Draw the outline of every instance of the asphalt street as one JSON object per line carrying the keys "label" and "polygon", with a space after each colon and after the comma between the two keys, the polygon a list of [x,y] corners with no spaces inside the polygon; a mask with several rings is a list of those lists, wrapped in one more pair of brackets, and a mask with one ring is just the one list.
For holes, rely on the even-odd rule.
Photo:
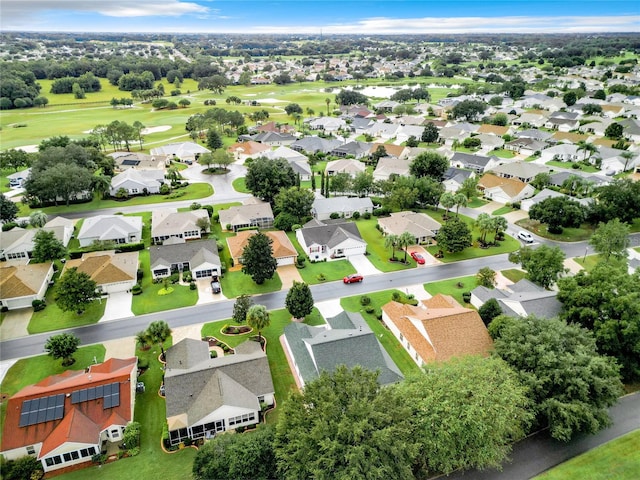
{"label": "asphalt street", "polygon": [[[464,472],[457,472],[442,478],[462,480],[527,480],[561,463],[609,441],[640,428],[640,392],[620,398],[616,405],[610,408],[610,412],[613,422],[612,426],[593,435],[580,435],[568,443],[560,442],[551,438],[546,431],[531,436],[516,444],[510,457],[510,461],[504,464],[501,472],[493,469],[483,471],[471,470]],[[640,477],[640,472],[635,473]]]}

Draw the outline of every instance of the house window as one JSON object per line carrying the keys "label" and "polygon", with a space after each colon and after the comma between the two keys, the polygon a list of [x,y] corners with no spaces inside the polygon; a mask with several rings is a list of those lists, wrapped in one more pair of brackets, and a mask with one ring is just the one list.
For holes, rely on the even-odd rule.
{"label": "house window", "polygon": [[114,438],[119,438],[120,434],[120,433],[119,429],[115,429],[111,431],[111,436]]}
{"label": "house window", "polygon": [[399,336],[399,341],[402,342],[404,338],[402,333],[400,333]]}
{"label": "house window", "polygon": [[27,446],[26,449],[27,454],[30,455],[31,455],[35,454],[35,450],[34,446]]}
{"label": "house window", "polygon": [[130,191],[131,194],[135,194],[139,193],[139,190],[136,188],[132,188]]}

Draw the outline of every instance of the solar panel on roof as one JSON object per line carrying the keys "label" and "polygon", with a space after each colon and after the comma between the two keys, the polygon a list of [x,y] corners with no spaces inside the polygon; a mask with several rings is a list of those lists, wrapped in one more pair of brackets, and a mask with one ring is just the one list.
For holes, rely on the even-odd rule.
{"label": "solar panel on roof", "polygon": [[75,404],[79,402],[79,391],[74,391],[73,393],[72,391],[71,402],[73,404]]}
{"label": "solar panel on roof", "polygon": [[92,388],[87,389],[87,400],[90,401],[95,399],[95,388],[92,387]]}
{"label": "solar panel on roof", "polygon": [[19,423],[20,427],[28,426],[62,418],[64,413],[64,394],[52,395],[54,396],[43,397],[36,399],[23,401]]}
{"label": "solar panel on roof", "polygon": [[102,398],[103,396],[103,386],[101,385],[93,388],[95,388],[96,395],[95,398]]}
{"label": "solar panel on roof", "polygon": [[87,401],[87,390],[85,389],[81,390],[80,391],[79,393],[80,395],[79,401],[81,402],[83,402]]}
{"label": "solar panel on roof", "polygon": [[54,411],[54,420],[57,420],[63,418],[64,414],[64,406],[62,405],[58,406],[57,406]]}
{"label": "solar panel on roof", "polygon": [[128,166],[135,166],[139,165],[140,161],[138,160],[128,159],[126,159],[121,162],[121,165]]}

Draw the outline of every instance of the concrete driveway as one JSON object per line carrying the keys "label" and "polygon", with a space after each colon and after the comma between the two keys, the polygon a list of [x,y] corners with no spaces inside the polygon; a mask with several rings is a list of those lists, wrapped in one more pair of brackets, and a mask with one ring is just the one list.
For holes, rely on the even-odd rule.
{"label": "concrete driveway", "polygon": [[101,322],[134,316],[131,310],[132,300],[132,294],[129,292],[118,292],[116,293],[111,293],[106,300],[102,298],[102,301],[106,301],[106,305],[104,314],[100,321]]}
{"label": "concrete driveway", "polygon": [[304,282],[298,270],[295,265],[285,265],[277,267],[277,272],[281,280],[282,284],[282,290],[289,289],[293,285],[293,281]]}
{"label": "concrete driveway", "polygon": [[368,259],[363,253],[359,255],[353,255],[348,257],[348,259],[357,272],[363,275],[371,275],[383,273],[375,267]]}
{"label": "concrete driveway", "polygon": [[29,335],[27,328],[33,312],[31,308],[14,310],[7,312],[0,328],[0,339],[5,340],[27,336]]}
{"label": "concrete driveway", "polygon": [[340,299],[334,299],[315,303],[315,306],[320,312],[325,319],[333,317],[341,313],[343,310],[340,304]]}
{"label": "concrete driveway", "polygon": [[[416,263],[418,268],[423,268],[428,266],[437,264],[442,263],[428,252],[423,246],[418,245],[414,245],[406,249],[409,255],[413,252],[416,252],[421,254],[425,260],[425,263],[422,265]],[[397,254],[400,255],[400,252]]]}
{"label": "concrete driveway", "polygon": [[213,294],[211,287],[211,282],[208,278],[206,279],[199,279],[195,281],[197,286],[198,294],[198,300],[196,303],[197,305],[217,302],[220,301],[227,300],[223,293]]}

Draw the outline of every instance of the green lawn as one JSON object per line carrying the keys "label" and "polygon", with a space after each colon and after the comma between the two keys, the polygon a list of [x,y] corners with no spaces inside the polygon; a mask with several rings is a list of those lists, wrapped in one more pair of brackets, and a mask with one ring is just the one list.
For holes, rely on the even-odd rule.
{"label": "green lawn", "polygon": [[28,326],[28,333],[33,334],[82,326],[97,323],[104,314],[107,299],[99,299],[92,302],[80,316],[75,311],[71,312],[63,312],[57,305],[55,301],[57,284],[48,289],[45,299],[47,304],[46,308],[42,311],[33,313]]}
{"label": "green lawn", "polygon": [[[447,263],[464,260],[513,252],[520,248],[520,242],[507,234],[503,241],[499,242],[499,246],[492,246],[488,248],[479,248],[477,240],[480,236],[480,231],[474,226],[474,220],[463,215],[459,215],[459,218],[465,222],[471,230],[473,245],[464,249],[462,252],[450,253],[446,251],[441,261]],[[423,211],[442,224],[446,223],[442,217],[445,212],[441,210],[436,211],[428,209]],[[437,245],[427,247],[427,251],[434,256],[439,251],[439,247]],[[493,241],[493,233],[489,233],[486,240]]]}
{"label": "green lawn", "polygon": [[[469,292],[477,286],[477,281],[475,275],[461,277],[434,282],[424,284],[424,287],[427,292],[433,296],[439,294],[451,295],[461,305],[469,307],[471,305],[465,303],[462,298],[462,292]],[[459,286],[460,283],[463,286]]]}
{"label": "green lawn", "polygon": [[390,301],[393,292],[401,292],[397,290],[386,290],[373,293],[367,295],[371,300],[371,305],[375,309],[374,313],[370,314],[366,312],[360,302],[361,295],[342,298],[340,303],[344,310],[361,313],[363,317],[387,352],[403,374],[406,376],[414,373],[418,373],[420,369],[417,365],[383,322],[375,317],[376,312],[380,312],[382,306]]}
{"label": "green lawn", "polygon": [[564,228],[562,233],[558,234],[548,233],[548,224],[542,224],[537,221],[526,218],[517,221],[516,224],[542,237],[557,241],[570,242],[574,242],[588,240],[594,232],[594,227],[588,224],[584,224],[579,228]]}
{"label": "green lawn", "polygon": [[[136,401],[134,419],[141,423],[141,438],[140,455],[133,457],[121,459],[115,462],[73,472],[59,477],[63,480],[82,480],[89,478],[96,480],[127,480],[134,477],[143,479],[160,477],[170,479],[189,478],[196,450],[192,448],[186,448],[171,454],[166,453],[162,450],[160,445],[163,426],[166,421],[165,399],[157,395],[162,381],[163,371],[162,366],[157,359],[160,353],[158,346],[154,345],[148,350],[144,351],[137,349],[136,354],[141,362],[148,361],[149,367],[138,379],[145,382],[146,392],[136,395]],[[165,349],[171,346],[172,339],[170,338],[164,343]]]}
{"label": "green lawn", "polygon": [[245,177],[240,177],[233,180],[232,185],[235,190],[242,193],[251,193],[247,188],[245,182]]}
{"label": "green lawn", "polygon": [[534,478],[538,480],[630,480],[638,478],[638,472],[640,472],[640,430],[636,430],[576,457]]}
{"label": "green lawn", "polygon": [[[277,404],[281,405],[296,388],[295,380],[287,362],[285,353],[279,339],[285,328],[291,321],[291,316],[285,309],[270,311],[270,325],[260,333],[268,340],[266,350],[274,386]],[[234,324],[232,318],[221,321],[208,323],[203,326],[202,335],[213,335],[233,347],[246,340],[248,336],[230,336],[221,334],[220,329],[226,324]],[[314,308],[311,314],[306,317],[305,324],[312,325],[321,325],[325,323],[318,310]],[[275,423],[279,412],[278,407],[267,416],[268,423]]]}
{"label": "green lawn", "polygon": [[515,157],[515,153],[513,151],[504,149],[498,149],[496,150],[490,151],[491,155],[495,155],[496,157],[509,159]]}
{"label": "green lawn", "polygon": [[[105,352],[104,346],[100,344],[96,344],[79,348],[74,355],[75,360],[74,364],[69,367],[63,367],[60,360],[56,360],[47,355],[41,355],[18,360],[7,372],[1,386],[1,391],[3,395],[12,396],[26,386],[34,384],[49,376],[62,373],[67,370],[80,370],[94,363],[94,357],[99,364],[104,360]],[[0,444],[2,437],[7,403],[3,401],[0,405]]]}
{"label": "green lawn", "polygon": [[411,260],[408,266],[401,263],[392,263],[387,260],[391,257],[391,250],[384,247],[384,237],[381,232],[376,229],[377,218],[373,217],[367,220],[363,219],[357,221],[358,228],[362,237],[367,243],[367,251],[369,254],[367,257],[376,268],[384,272],[391,272],[415,267],[415,263]]}
{"label": "green lawn", "polygon": [[189,286],[176,284],[172,286],[174,290],[169,295],[159,295],[158,293],[163,287],[163,283],[153,284],[150,269],[150,255],[149,250],[141,250],[139,254],[140,269],[145,273],[141,282],[143,293],[139,295],[134,295],[132,302],[132,311],[134,315],[138,315],[179,308],[195,305],[198,299],[198,294],[197,290],[190,290]]}
{"label": "green lawn", "polygon": [[[323,283],[323,282],[339,280],[352,273],[356,273],[355,269],[348,260],[341,260],[311,263],[296,238],[295,232],[287,232],[288,237],[296,249],[300,257],[305,258],[304,268],[298,270],[305,283],[312,284]],[[318,280],[319,274],[323,274],[327,279],[323,281]]]}
{"label": "green lawn", "polygon": [[468,202],[467,206],[470,208],[477,208],[481,207],[485,205],[489,202],[479,197],[474,197]]}
{"label": "green lawn", "polygon": [[499,208],[492,212],[491,215],[495,216],[500,215],[502,215],[518,210],[510,206],[504,206]]}
{"label": "green lawn", "polygon": [[[158,203],[200,199],[205,198],[213,194],[213,189],[210,184],[202,183],[193,183],[168,195],[158,195],[138,196],[132,197],[125,201],[109,200],[100,199],[97,195],[91,202],[71,204],[69,206],[63,205],[32,209],[24,204],[20,204],[19,216],[27,216],[34,211],[41,210],[49,215],[58,214],[64,215],[65,213],[78,212],[108,208],[117,208],[131,206],[145,205]],[[178,197],[177,192],[185,194]]]}
{"label": "green lawn", "polygon": [[574,257],[574,261],[580,265],[588,272],[589,272],[599,263],[603,261],[603,258],[598,254],[593,255],[589,255],[585,257]]}
{"label": "green lawn", "polygon": [[526,272],[522,270],[516,269],[506,269],[508,270],[503,270],[501,271],[502,275],[514,283],[516,283],[526,277]]}
{"label": "green lawn", "polygon": [[567,168],[573,169],[573,165],[577,165],[580,167],[575,169],[590,173],[596,173],[600,171],[599,169],[591,165],[585,165],[581,163],[568,162],[556,161],[552,160],[545,163],[549,166],[554,166],[562,168],[569,169]]}
{"label": "green lawn", "polygon": [[226,298],[234,298],[242,294],[246,294],[253,295],[278,291],[282,288],[282,283],[277,272],[275,273],[273,278],[264,282],[263,284],[259,285],[254,282],[250,276],[240,271],[236,271],[230,272],[228,271],[221,280],[222,290]]}

